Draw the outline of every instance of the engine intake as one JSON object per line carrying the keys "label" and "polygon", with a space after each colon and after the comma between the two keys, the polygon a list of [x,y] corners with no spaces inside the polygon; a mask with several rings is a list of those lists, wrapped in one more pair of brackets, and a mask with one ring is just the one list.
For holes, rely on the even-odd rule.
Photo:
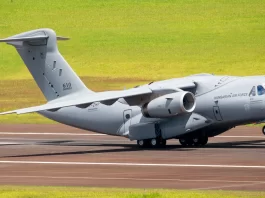
{"label": "engine intake", "polygon": [[169,94],[164,95],[153,100],[148,103],[144,104],[142,108],[142,113],[145,117],[154,118],[159,118],[175,116],[175,115],[183,113],[190,113],[194,111],[196,105],[195,101],[195,97],[191,92],[187,92],[183,91],[184,92],[180,92]]}

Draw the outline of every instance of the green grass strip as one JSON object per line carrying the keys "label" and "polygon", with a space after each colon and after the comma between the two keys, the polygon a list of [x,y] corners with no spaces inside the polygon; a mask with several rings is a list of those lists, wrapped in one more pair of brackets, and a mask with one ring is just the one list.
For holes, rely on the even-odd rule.
{"label": "green grass strip", "polygon": [[78,187],[47,187],[9,186],[0,186],[0,197],[7,198],[13,198],[17,197],[24,198],[59,198],[70,197],[72,198],[77,197],[86,198],[84,197],[107,198],[118,198],[122,197],[129,198],[183,198],[215,198],[236,198],[238,197],[243,198],[258,197],[262,198],[265,197],[265,192],[261,192],[233,191],[224,191],[220,190],[216,191],[208,191],[186,190],[177,190],[155,189],[133,189],[111,188],[100,188]]}

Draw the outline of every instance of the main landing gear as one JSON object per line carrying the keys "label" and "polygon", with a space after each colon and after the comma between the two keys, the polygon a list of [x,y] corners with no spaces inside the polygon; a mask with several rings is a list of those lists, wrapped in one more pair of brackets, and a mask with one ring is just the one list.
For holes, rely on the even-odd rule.
{"label": "main landing gear", "polygon": [[207,144],[208,142],[208,137],[206,136],[196,136],[192,137],[184,137],[179,139],[180,144],[183,146],[203,146]]}
{"label": "main landing gear", "polygon": [[153,138],[153,139],[137,140],[137,145],[141,148],[150,148],[148,147],[157,148],[166,146],[166,140],[161,138]]}
{"label": "main landing gear", "polygon": [[[204,135],[200,135],[202,136],[185,136],[181,138],[179,138],[179,141],[182,146],[205,146],[208,142],[208,136]],[[166,140],[161,138],[152,138],[154,139],[137,140],[137,145],[141,148],[160,148],[166,146]]]}

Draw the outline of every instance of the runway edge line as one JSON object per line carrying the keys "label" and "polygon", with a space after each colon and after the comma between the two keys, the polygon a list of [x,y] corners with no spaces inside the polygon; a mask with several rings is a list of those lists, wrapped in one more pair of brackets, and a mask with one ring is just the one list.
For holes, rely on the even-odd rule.
{"label": "runway edge line", "polygon": [[141,163],[119,163],[99,162],[73,162],[45,161],[0,161],[0,164],[37,164],[56,165],[99,165],[118,166],[138,166],[157,167],[200,167],[205,168],[203,167],[214,168],[252,168],[252,169],[256,168],[261,169],[265,169],[265,166],[261,166],[241,165],[222,165],[212,164],[214,165],[206,164],[161,164]]}

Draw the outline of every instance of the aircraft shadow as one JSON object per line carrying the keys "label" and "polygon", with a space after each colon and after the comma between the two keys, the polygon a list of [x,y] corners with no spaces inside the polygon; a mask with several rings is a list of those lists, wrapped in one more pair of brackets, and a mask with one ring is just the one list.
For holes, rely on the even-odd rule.
{"label": "aircraft shadow", "polygon": [[[82,143],[78,143],[74,144],[73,141],[51,141],[49,142],[43,142],[35,144],[36,145],[48,145],[52,146],[77,147],[79,146],[84,147],[101,147],[104,149],[90,150],[80,151],[60,152],[48,153],[30,154],[16,155],[4,156],[0,157],[0,158],[27,157],[50,156],[54,156],[73,155],[88,154],[107,153],[128,152],[146,150],[153,150],[155,149],[153,148],[145,148],[143,149],[138,147],[135,143],[131,144],[94,144],[92,143],[88,144]],[[162,148],[156,148],[155,150],[167,150],[174,149],[178,148],[180,151],[184,151],[191,150],[191,149],[182,147],[177,145],[169,145],[169,146]],[[111,147],[121,147],[119,148],[109,148]]]}
{"label": "aircraft shadow", "polygon": [[[91,150],[77,151],[58,152],[50,153],[27,154],[19,155],[2,156],[1,158],[5,158],[28,157],[51,156],[75,155],[86,154],[109,153],[125,152],[129,152],[147,150],[155,150],[166,151],[170,150],[183,151],[191,151],[196,150],[202,147],[193,147],[195,146],[187,147],[183,147],[180,145],[168,145],[162,148],[139,148],[133,141],[133,144],[118,144],[112,143],[104,144],[82,143],[77,143],[74,141],[48,141],[44,142],[39,142],[34,145],[43,145],[71,147],[93,147],[97,146],[98,147],[102,147],[102,149]],[[240,149],[244,148],[251,149],[265,149],[265,140],[253,140],[249,141],[238,141],[214,143],[210,143],[203,147],[202,148],[219,148]],[[119,147],[117,148],[109,148],[111,147]]]}
{"label": "aircraft shadow", "polygon": [[209,143],[204,147],[207,148],[237,148],[242,149],[240,148],[257,149],[264,149],[265,147],[265,140],[249,140],[247,141],[237,141],[214,143]]}

